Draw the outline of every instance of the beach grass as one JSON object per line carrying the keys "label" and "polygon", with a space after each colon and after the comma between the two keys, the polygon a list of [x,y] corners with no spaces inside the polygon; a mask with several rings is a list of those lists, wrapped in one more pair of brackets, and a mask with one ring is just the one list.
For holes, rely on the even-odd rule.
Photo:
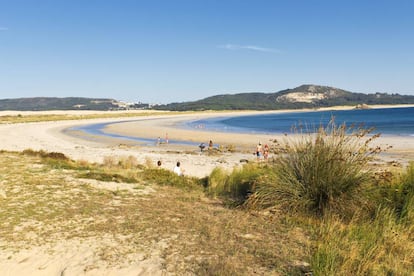
{"label": "beach grass", "polygon": [[234,206],[242,205],[256,189],[256,184],[264,178],[268,180],[271,176],[272,172],[265,164],[261,165],[250,163],[252,164],[247,164],[242,167],[236,168],[230,172],[228,172],[223,169],[218,167],[214,169],[208,178],[208,183],[207,190],[210,195],[219,197],[227,203]]}
{"label": "beach grass", "polygon": [[388,208],[379,207],[376,212],[374,217],[370,219],[361,219],[356,215],[349,223],[335,217],[329,217],[327,216],[312,227],[315,231],[315,238],[318,242],[313,253],[311,262],[313,270],[316,275],[411,275],[413,270],[414,250],[414,243],[412,239],[413,231],[412,221],[408,224],[403,224],[399,223],[393,211]]}
{"label": "beach grass", "polygon": [[[88,163],[70,160],[59,154],[27,150],[23,153],[9,152],[0,152],[0,196],[1,210],[0,247],[13,258],[13,252],[17,252],[46,244],[53,244],[63,240],[72,241],[95,239],[98,245],[96,254],[109,268],[132,263],[138,252],[145,260],[157,256],[162,260],[162,269],[178,274],[217,275],[286,274],[293,270],[291,263],[295,261],[307,261],[306,247],[308,234],[294,223],[285,223],[282,218],[270,215],[263,216],[241,210],[226,208],[221,201],[206,196],[203,185],[199,179],[175,176],[171,172],[153,168],[142,168],[143,164],[125,168],[120,164],[106,168],[103,164]],[[115,178],[103,178],[101,173],[107,171],[116,174]],[[128,182],[118,176],[128,177],[135,181]],[[103,238],[112,240],[112,243],[100,242]]]}
{"label": "beach grass", "polygon": [[370,185],[374,175],[373,169],[368,165],[374,156],[381,152],[381,148],[371,146],[372,141],[378,136],[368,136],[370,130],[343,125],[337,125],[332,120],[327,126],[318,128],[315,132],[303,134],[299,139],[287,140],[283,146],[286,153],[274,160],[270,169],[273,176],[269,181],[259,181],[255,188],[254,195],[250,200],[250,205],[261,205],[266,208],[276,204],[292,210],[308,211],[312,213],[322,214],[327,211],[332,211],[342,215],[352,214],[355,210],[347,208],[350,206],[363,204],[363,200],[359,198],[361,188]]}

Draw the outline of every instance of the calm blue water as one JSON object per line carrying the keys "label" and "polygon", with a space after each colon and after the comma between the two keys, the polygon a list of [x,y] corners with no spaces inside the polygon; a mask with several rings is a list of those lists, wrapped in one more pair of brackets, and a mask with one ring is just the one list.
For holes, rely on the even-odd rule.
{"label": "calm blue water", "polygon": [[[158,137],[154,137],[154,139],[150,139],[146,138],[138,137],[123,135],[107,132],[106,133],[105,128],[109,125],[117,124],[118,123],[132,122],[135,120],[129,120],[131,121],[113,122],[101,123],[78,126],[72,127],[67,130],[72,131],[82,131],[89,134],[99,136],[104,136],[108,137],[121,139],[144,144],[150,146],[156,145],[158,141]],[[169,139],[168,143],[171,144],[192,145],[197,146],[200,144],[194,142]],[[90,137],[91,140],[96,140],[94,137]],[[84,139],[88,139],[87,137],[83,137]],[[160,142],[165,142],[164,140]]]}
{"label": "calm blue water", "polygon": [[208,119],[188,122],[186,127],[195,128],[200,128],[213,131],[238,132],[247,133],[265,133],[269,134],[276,133],[291,133],[293,126],[299,127],[301,126],[306,130],[313,130],[321,125],[326,125],[334,115],[336,124],[342,124],[344,121],[347,125],[356,124],[358,127],[361,123],[365,128],[375,127],[374,133],[379,133],[386,135],[414,136],[414,107],[408,108],[398,108],[376,109],[359,110],[331,111],[298,112],[279,114],[273,114],[245,116]]}
{"label": "calm blue water", "polygon": [[[292,132],[292,126],[303,127],[305,132],[313,130],[321,125],[326,125],[334,115],[336,124],[342,124],[344,121],[348,126],[352,124],[361,125],[367,128],[375,127],[374,133],[380,133],[384,135],[414,136],[414,107],[412,108],[398,108],[380,109],[333,111],[297,112],[279,114],[269,114],[248,116],[228,117],[213,118],[187,122],[182,125],[182,127],[202,130],[226,132],[257,133],[275,134]],[[104,131],[105,126],[121,122],[115,122],[95,124],[73,127],[68,130],[79,130],[93,135],[102,136],[106,136],[144,143],[148,145],[155,145],[157,141],[157,137],[151,139],[114,134]],[[199,144],[191,141],[172,140],[168,142],[172,144],[184,144],[197,146]]]}

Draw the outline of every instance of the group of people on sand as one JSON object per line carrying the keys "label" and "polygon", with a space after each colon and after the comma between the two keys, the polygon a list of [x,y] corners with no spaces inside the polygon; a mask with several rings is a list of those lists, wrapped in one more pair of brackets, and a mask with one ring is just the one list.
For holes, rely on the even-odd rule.
{"label": "group of people on sand", "polygon": [[269,147],[266,143],[263,147],[260,141],[259,142],[257,146],[256,145],[256,149],[255,153],[257,158],[257,161],[262,161],[262,160],[266,161],[268,160],[269,152]]}
{"label": "group of people on sand", "polygon": [[[213,150],[213,145],[214,147],[212,140],[210,140],[208,144],[208,149],[209,151]],[[206,147],[204,143],[201,143],[199,146],[201,152],[203,152]]]}
{"label": "group of people on sand", "polygon": [[[269,147],[266,143],[263,147],[260,141],[256,147],[255,156],[256,154],[257,160],[258,161],[268,161],[269,151]],[[177,161],[175,167],[174,166],[173,171],[176,175],[180,176],[184,176],[184,170],[182,169],[180,161]],[[210,139],[208,148],[210,151],[213,147],[213,143]],[[160,160],[157,162],[157,166],[160,168],[162,164]],[[203,151],[204,147],[201,147],[203,143],[200,145],[201,151]]]}
{"label": "group of people on sand", "polygon": [[168,134],[169,133],[166,133],[165,138],[165,139],[163,142],[160,136],[158,136],[156,143],[157,147],[158,146],[162,144],[167,144],[169,143]]}

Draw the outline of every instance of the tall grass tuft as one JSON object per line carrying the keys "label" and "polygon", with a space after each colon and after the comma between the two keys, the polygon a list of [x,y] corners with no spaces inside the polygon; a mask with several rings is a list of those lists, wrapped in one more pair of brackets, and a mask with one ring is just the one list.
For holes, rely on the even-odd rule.
{"label": "tall grass tuft", "polygon": [[369,136],[371,129],[348,127],[344,124],[338,125],[332,120],[326,127],[320,127],[316,133],[303,134],[296,140],[286,141],[284,146],[288,151],[275,160],[273,169],[276,177],[275,181],[265,181],[257,183],[255,194],[249,200],[249,205],[262,207],[281,206],[294,210],[306,210],[318,214],[322,214],[329,210],[345,215],[349,211],[350,203],[359,204],[354,201],[359,199],[358,191],[362,185],[368,184],[372,177],[372,173],[367,165],[374,155],[382,150],[378,147],[372,148],[369,144],[380,135]]}
{"label": "tall grass tuft", "polygon": [[400,174],[395,176],[389,181],[388,185],[383,185],[382,193],[383,192],[381,199],[384,199],[380,203],[388,206],[393,209],[398,219],[404,221],[414,221],[414,162],[410,162],[404,171]]}
{"label": "tall grass tuft", "polygon": [[232,172],[229,173],[220,168],[217,168],[213,170],[208,179],[208,193],[211,195],[223,197],[225,199],[235,205],[243,204],[250,195],[255,189],[256,183],[263,177],[267,177],[271,172],[267,166],[262,166],[255,164],[247,164],[242,167],[235,167]]}
{"label": "tall grass tuft", "polygon": [[390,208],[378,208],[374,218],[370,220],[362,219],[356,217],[346,224],[341,220],[332,216],[326,216],[316,228],[316,238],[317,244],[311,259],[311,265],[315,275],[411,275],[413,270],[414,254],[414,243],[412,239],[412,231],[397,222],[394,213]]}
{"label": "tall grass tuft", "polygon": [[178,176],[173,172],[168,170],[156,168],[145,168],[140,175],[140,178],[146,182],[163,186],[171,186],[179,188],[186,190],[198,189],[202,189],[203,185],[203,180],[194,177],[186,176]]}
{"label": "tall grass tuft", "polygon": [[414,222],[414,162],[410,162],[406,169],[406,171],[402,174],[400,178],[400,182],[399,186],[397,190],[397,198],[399,206],[396,207],[401,211],[399,214],[399,219],[409,223],[409,224]]}

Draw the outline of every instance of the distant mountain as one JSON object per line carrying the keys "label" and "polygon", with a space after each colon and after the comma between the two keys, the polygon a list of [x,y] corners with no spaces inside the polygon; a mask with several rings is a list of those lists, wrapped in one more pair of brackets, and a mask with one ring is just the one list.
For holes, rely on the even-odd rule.
{"label": "distant mountain", "polygon": [[0,99],[0,110],[36,111],[53,110],[114,110],[137,109],[145,109],[150,108],[162,110],[184,111],[193,110],[271,110],[286,109],[317,108],[341,105],[366,107],[370,105],[385,104],[414,104],[414,96],[394,94],[380,93],[368,94],[351,92],[333,87],[313,85],[302,85],[293,89],[288,89],[273,93],[259,93],[261,92],[218,95],[195,101],[152,106],[142,103],[125,103],[112,99],[87,98],[77,97],[60,98],[48,97],[23,98],[11,99]]}
{"label": "distant mountain", "polygon": [[32,98],[26,98],[8,99],[4,99],[0,100],[0,110],[34,111],[57,110],[105,110],[120,109],[122,103],[112,99],[85,98],[77,97],[60,98],[50,97],[36,97]]}
{"label": "distant mountain", "polygon": [[401,95],[397,94],[378,93],[372,94],[356,93],[332,87],[313,85],[303,85],[292,89],[288,89],[273,93],[246,93],[219,95],[206,98],[201,100],[189,102],[175,103],[165,105],[155,106],[156,109],[183,111],[188,110],[269,110],[286,109],[315,108],[342,105],[349,106],[383,104],[414,104],[414,96]]}

